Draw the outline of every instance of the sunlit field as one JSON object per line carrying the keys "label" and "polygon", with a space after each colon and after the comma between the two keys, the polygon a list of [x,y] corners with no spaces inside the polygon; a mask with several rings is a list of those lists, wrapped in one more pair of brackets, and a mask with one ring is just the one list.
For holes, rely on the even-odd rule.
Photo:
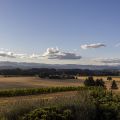
{"label": "sunlit field", "polygon": [[[50,87],[62,87],[66,86],[64,87],[69,86],[84,86],[84,80],[89,77],[87,76],[76,77],[79,79],[44,79],[37,77],[5,77],[1,76],[0,79],[0,89],[4,89],[19,88],[35,88]],[[111,85],[111,81],[107,80],[107,76],[94,76],[94,79],[98,79],[102,78],[104,81],[108,89],[109,89]],[[112,80],[115,80],[117,83],[119,88],[120,86],[120,77],[118,76],[114,76],[113,75]]]}
{"label": "sunlit field", "polygon": [[[87,77],[88,79],[88,76],[84,77],[78,77],[78,79],[44,79],[37,77],[0,77],[0,120],[28,120],[27,117],[31,116],[33,113],[33,118],[29,120],[34,120],[34,116],[35,117],[37,118],[36,114],[31,111],[35,111],[33,110],[39,111],[40,108],[43,109],[47,106],[47,109],[54,109],[54,107],[58,107],[60,109],[62,107],[72,112],[73,118],[70,119],[74,119],[78,120],[81,119],[90,120],[96,120],[96,118],[91,118],[95,115],[97,110],[96,105],[98,99],[102,102],[98,103],[105,106],[109,103],[108,102],[110,99],[112,102],[111,107],[113,104],[117,105],[117,114],[119,110],[119,96],[112,96],[111,91],[105,91],[101,88],[97,90],[98,89],[84,87],[84,82]],[[98,77],[94,77],[95,81],[98,78],[102,78],[106,85],[108,90],[110,88],[112,80],[116,80],[118,87],[119,88],[120,88],[120,78],[118,77],[112,77],[111,81],[107,80],[107,77],[101,77],[103,76]],[[119,93],[120,89],[118,89],[113,91]],[[114,112],[109,113],[112,115],[113,113]],[[104,117],[108,116],[106,114]],[[105,110],[107,109],[106,107]]]}
{"label": "sunlit field", "polygon": [[55,79],[54,80],[50,79],[42,79],[38,77],[0,77],[0,89],[4,89],[17,88],[33,88],[48,87],[56,87],[60,86],[58,87],[63,86],[78,86],[82,85],[83,87],[83,81],[81,80],[71,79],[67,80],[69,79],[57,79],[59,80]]}

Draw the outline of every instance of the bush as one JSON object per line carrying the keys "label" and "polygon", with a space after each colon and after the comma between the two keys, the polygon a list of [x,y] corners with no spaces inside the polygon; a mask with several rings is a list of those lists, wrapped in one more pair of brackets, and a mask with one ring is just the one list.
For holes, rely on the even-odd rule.
{"label": "bush", "polygon": [[47,108],[40,108],[33,111],[28,114],[24,117],[23,116],[23,120],[72,120],[72,114],[71,110],[67,109],[63,109],[59,107],[49,107]]}

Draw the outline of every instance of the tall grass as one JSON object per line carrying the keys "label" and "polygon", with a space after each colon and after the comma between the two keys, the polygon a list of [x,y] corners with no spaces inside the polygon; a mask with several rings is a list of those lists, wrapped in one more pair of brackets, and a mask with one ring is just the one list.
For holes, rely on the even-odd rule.
{"label": "tall grass", "polygon": [[[27,113],[28,113],[33,110],[38,108],[49,107],[47,106],[51,107],[56,106],[61,106],[72,109],[76,117],[76,120],[78,119],[78,116],[81,116],[81,118],[86,118],[87,116],[90,117],[94,112],[94,108],[92,102],[89,101],[89,93],[85,90],[80,90],[82,91],[78,91],[80,92],[74,96],[71,96],[67,97],[69,96],[56,97],[52,99],[34,99],[34,100],[32,99],[28,101],[29,100],[19,100],[13,103],[14,104],[9,104],[5,106],[1,107],[0,114],[1,120],[19,120],[19,119],[21,120],[21,116],[23,116]],[[90,119],[85,119],[88,120]]]}
{"label": "tall grass", "polygon": [[[55,97],[51,99],[32,99],[32,98],[28,100],[22,99],[12,103],[13,104],[8,104],[4,106],[1,106],[0,111],[0,120],[22,120],[22,117],[29,113],[30,113],[36,109],[44,108],[47,107],[51,108],[55,106],[60,107],[71,110],[72,114],[74,118],[73,120],[119,120],[120,118],[120,97],[112,94],[112,92],[109,92],[101,88],[85,88],[87,89],[82,89],[79,91],[78,91],[76,95],[72,96],[61,96]],[[33,120],[32,118],[31,120]]]}

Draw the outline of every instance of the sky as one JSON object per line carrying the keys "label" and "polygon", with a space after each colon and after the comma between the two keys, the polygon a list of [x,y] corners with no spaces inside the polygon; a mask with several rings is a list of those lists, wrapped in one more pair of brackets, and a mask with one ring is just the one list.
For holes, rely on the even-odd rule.
{"label": "sky", "polygon": [[94,64],[101,65],[116,65],[120,64],[120,6],[120,0],[0,0],[0,61],[5,61],[28,62],[46,63],[53,64],[81,64],[90,65]]}

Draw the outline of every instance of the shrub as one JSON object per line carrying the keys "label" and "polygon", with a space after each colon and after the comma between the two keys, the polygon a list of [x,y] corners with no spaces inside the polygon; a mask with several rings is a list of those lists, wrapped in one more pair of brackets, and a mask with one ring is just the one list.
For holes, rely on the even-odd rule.
{"label": "shrub", "polygon": [[28,114],[24,117],[23,116],[23,120],[72,120],[72,114],[71,110],[67,109],[63,109],[59,107],[49,107],[47,108],[40,108],[33,111]]}

